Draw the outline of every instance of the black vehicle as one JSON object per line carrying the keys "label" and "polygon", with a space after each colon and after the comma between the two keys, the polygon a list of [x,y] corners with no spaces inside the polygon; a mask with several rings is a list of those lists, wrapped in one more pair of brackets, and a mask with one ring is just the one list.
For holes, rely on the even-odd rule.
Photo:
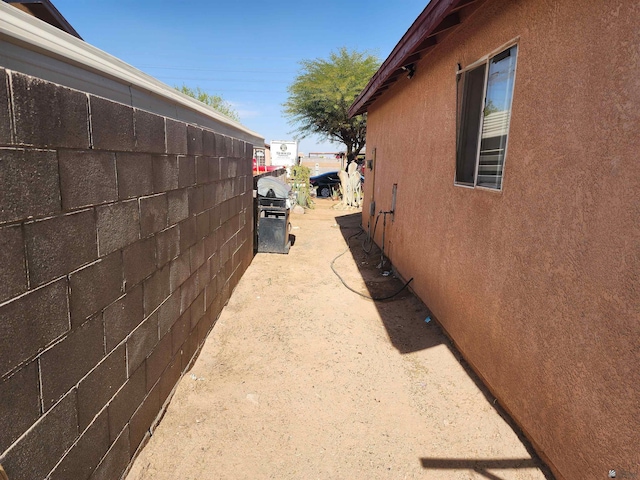
{"label": "black vehicle", "polygon": [[316,187],[316,193],[318,197],[330,197],[332,194],[332,189],[337,189],[341,182],[337,171],[332,171],[310,177],[310,183],[312,187]]}

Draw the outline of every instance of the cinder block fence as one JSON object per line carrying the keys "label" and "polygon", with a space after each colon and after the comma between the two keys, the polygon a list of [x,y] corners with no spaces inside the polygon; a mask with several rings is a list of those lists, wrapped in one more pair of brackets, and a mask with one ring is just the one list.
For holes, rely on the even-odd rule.
{"label": "cinder block fence", "polygon": [[253,250],[251,143],[10,70],[0,68],[0,462],[11,480],[64,479],[119,479],[147,437],[178,380],[186,372],[236,284],[251,261]]}

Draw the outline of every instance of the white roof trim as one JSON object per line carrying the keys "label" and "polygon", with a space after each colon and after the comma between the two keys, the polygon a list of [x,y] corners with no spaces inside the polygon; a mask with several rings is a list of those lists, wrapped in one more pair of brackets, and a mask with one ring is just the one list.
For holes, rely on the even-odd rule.
{"label": "white roof trim", "polygon": [[0,1],[0,66],[44,79],[162,115],[190,123],[194,123],[255,144],[264,144],[264,137],[192,98],[182,93],[109,54],[85,42],[15,8]]}

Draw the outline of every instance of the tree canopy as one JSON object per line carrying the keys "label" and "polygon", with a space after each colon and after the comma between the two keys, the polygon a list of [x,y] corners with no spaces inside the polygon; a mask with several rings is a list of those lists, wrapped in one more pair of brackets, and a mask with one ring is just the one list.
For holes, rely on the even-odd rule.
{"label": "tree canopy", "polygon": [[344,46],[336,52],[331,52],[328,59],[304,60],[300,62],[301,71],[292,84],[288,87],[289,97],[284,104],[284,113],[289,119],[289,123],[294,126],[300,138],[315,134],[334,142],[345,144],[348,163],[354,160],[365,145],[366,127],[366,114],[349,118],[348,111],[352,103],[378,69],[379,65],[378,58],[366,52],[350,51]]}
{"label": "tree canopy", "polygon": [[183,84],[181,87],[175,86],[174,88],[182,93],[187,95],[211,107],[229,118],[239,122],[240,120],[238,113],[230,102],[226,101],[222,96],[209,94],[197,86],[195,90]]}

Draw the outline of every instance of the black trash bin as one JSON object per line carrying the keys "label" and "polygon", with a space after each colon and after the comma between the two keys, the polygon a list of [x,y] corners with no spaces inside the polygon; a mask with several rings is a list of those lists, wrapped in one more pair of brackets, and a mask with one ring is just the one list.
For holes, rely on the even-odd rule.
{"label": "black trash bin", "polygon": [[258,252],[269,253],[280,253],[287,254],[291,245],[289,238],[290,229],[288,200],[291,186],[273,177],[263,177],[258,180],[257,213],[256,211],[257,220]]}

